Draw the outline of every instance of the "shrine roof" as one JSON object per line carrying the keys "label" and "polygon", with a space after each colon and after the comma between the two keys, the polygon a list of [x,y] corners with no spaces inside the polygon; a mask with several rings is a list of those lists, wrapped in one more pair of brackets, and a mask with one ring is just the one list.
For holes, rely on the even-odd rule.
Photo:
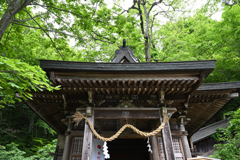
{"label": "shrine roof", "polygon": [[[41,60],[40,65],[47,73],[54,85],[62,85],[61,91],[48,92],[48,91],[33,93],[33,100],[27,101],[28,105],[46,122],[59,133],[66,131],[66,125],[60,120],[66,118],[64,105],[66,104],[72,113],[79,107],[83,108],[88,102],[88,91],[94,92],[96,107],[108,107],[112,102],[114,107],[120,103],[118,99],[116,103],[106,100],[103,104],[103,100],[97,99],[99,94],[104,97],[108,95],[119,95],[121,100],[121,95],[138,95],[140,100],[144,100],[144,102],[138,102],[138,100],[132,99],[134,105],[138,105],[146,107],[157,107],[159,102],[159,92],[165,91],[165,100],[174,102],[169,107],[181,109],[184,103],[189,102],[187,110],[187,117],[192,119],[186,126],[190,136],[194,133],[219,110],[224,106],[227,101],[234,97],[238,96],[236,92],[240,92],[240,82],[215,83],[209,84],[202,84],[203,80],[211,73],[215,66],[215,60],[178,62],[141,63],[103,63],[81,62],[58,61],[46,60]],[[155,97],[155,99],[151,99],[151,96]]]}
{"label": "shrine roof", "polygon": [[202,84],[196,91],[191,94],[191,97],[189,101],[189,106],[187,109],[187,117],[191,119],[191,120],[186,126],[187,131],[188,129],[189,135],[192,135],[197,131],[213,116],[231,99],[237,97],[238,97],[240,90],[240,81],[235,82],[213,83]]}
{"label": "shrine roof", "polygon": [[138,71],[143,72],[147,72],[151,71],[156,72],[160,71],[161,72],[183,72],[204,70],[207,77],[207,75],[214,69],[216,60],[193,61],[168,62],[164,62],[142,63],[104,63],[82,62],[61,61],[47,60],[40,60],[40,65],[43,70],[48,71],[58,71],[65,72],[63,71],[70,72],[68,71],[75,72],[85,71],[110,72],[136,72]]}
{"label": "shrine roof", "polygon": [[196,143],[208,137],[209,137],[215,133],[216,133],[218,128],[227,128],[229,126],[229,122],[228,119],[225,119],[220,121],[207,126],[200,129],[195,133],[193,134],[191,138],[192,138],[192,142],[195,143]]}
{"label": "shrine roof", "polygon": [[197,89],[198,91],[207,90],[217,90],[232,89],[238,89],[239,91],[240,87],[240,81],[235,81],[237,82],[230,82],[214,83],[207,83],[203,84]]}

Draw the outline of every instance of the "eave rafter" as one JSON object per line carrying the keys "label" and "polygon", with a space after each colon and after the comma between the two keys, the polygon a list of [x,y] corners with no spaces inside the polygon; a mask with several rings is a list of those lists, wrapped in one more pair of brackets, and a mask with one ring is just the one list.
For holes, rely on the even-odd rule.
{"label": "eave rafter", "polygon": [[90,79],[92,78],[86,79],[62,79],[58,78],[55,80],[56,84],[57,85],[61,85],[62,87],[62,91],[69,94],[87,94],[88,91],[92,91],[98,94],[145,94],[149,95],[152,94],[156,94],[162,90],[164,91],[166,95],[169,94],[173,94],[171,95],[178,94],[183,94],[191,92],[191,91],[196,88],[192,87],[197,83],[198,83],[198,77],[184,78],[178,77],[180,78],[166,78],[144,79],[108,79]]}

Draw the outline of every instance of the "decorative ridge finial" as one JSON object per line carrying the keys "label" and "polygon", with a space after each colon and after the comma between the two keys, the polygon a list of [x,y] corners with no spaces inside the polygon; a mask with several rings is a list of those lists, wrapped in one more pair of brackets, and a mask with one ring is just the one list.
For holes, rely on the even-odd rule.
{"label": "decorative ridge finial", "polygon": [[126,47],[126,39],[123,39],[123,47]]}
{"label": "decorative ridge finial", "polygon": [[135,57],[134,52],[133,50],[129,48],[126,44],[126,39],[123,39],[123,46],[119,47],[120,48],[116,50],[115,53],[114,58],[110,61],[113,63],[136,63],[140,61]]}

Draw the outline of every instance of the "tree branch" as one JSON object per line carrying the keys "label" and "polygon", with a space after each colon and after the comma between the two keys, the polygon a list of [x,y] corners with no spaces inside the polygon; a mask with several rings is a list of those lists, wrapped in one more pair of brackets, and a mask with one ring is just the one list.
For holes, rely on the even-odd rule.
{"label": "tree branch", "polygon": [[[42,7],[46,9],[49,8],[51,8],[65,12],[70,13],[79,17],[84,18],[82,15],[76,13],[69,10],[62,9],[47,5],[42,5],[35,2],[31,4],[36,5],[37,5]],[[94,21],[99,22],[103,22],[101,20],[91,19]]]}
{"label": "tree branch", "polygon": [[232,4],[230,3],[228,2],[230,1],[222,1],[222,3],[226,3],[224,4],[231,7],[239,2],[237,1],[239,0],[234,0]]}
{"label": "tree branch", "polygon": [[151,61],[153,61],[157,62],[165,60],[165,59],[169,57],[165,57],[161,59],[151,59]]}
{"label": "tree branch", "polygon": [[162,10],[162,7],[158,5],[158,7],[163,11],[160,11],[164,13],[166,18],[170,19],[172,22],[173,18],[168,15],[166,10],[165,12],[163,8]]}
{"label": "tree branch", "polygon": [[[129,13],[129,11],[130,9],[135,9],[138,10],[138,8],[134,6],[136,5],[137,2],[137,0],[133,0],[133,5],[129,9],[125,10],[125,9],[123,9],[121,6],[117,5],[118,7],[120,7],[123,11],[121,14],[123,14],[125,12]],[[115,4],[116,5],[116,4]]]}
{"label": "tree branch", "polygon": [[91,15],[91,20],[95,14],[97,10],[98,5],[98,1],[96,4],[96,7],[94,11],[92,17]]}
{"label": "tree branch", "polygon": [[95,38],[92,34],[91,37],[95,40],[101,41],[104,42],[111,44],[113,44],[113,42],[107,41],[101,39]]}
{"label": "tree branch", "polygon": [[109,42],[110,40],[110,39],[97,33],[94,31],[91,32],[98,36],[108,40]]}
{"label": "tree branch", "polygon": [[144,34],[144,24],[142,14],[141,6],[140,5],[140,1],[138,0],[137,4],[139,9],[138,8],[140,19],[140,24],[142,32],[143,36]]}
{"label": "tree branch", "polygon": [[22,4],[14,11],[15,15],[17,13],[29,4],[34,0],[24,0]]}
{"label": "tree branch", "polygon": [[64,34],[71,37],[78,37],[64,32],[52,30],[47,29],[43,28],[36,27],[32,26],[25,25],[20,23],[15,22],[11,22],[11,23],[24,26],[25,27],[37,29],[41,29],[40,30],[52,32]]}
{"label": "tree branch", "polygon": [[1,131],[11,136],[12,137],[17,138],[19,140],[21,139],[17,137],[11,133],[10,133],[6,131],[5,132],[6,128],[5,130],[0,129],[0,131]]}
{"label": "tree branch", "polygon": [[7,55],[8,53],[7,44],[6,43],[9,35],[13,26],[13,24],[12,24],[10,29],[5,40],[5,47],[7,51]]}
{"label": "tree branch", "polygon": [[10,1],[8,0],[5,1],[9,4],[10,4]]}
{"label": "tree branch", "polygon": [[154,21],[155,21],[156,16],[160,13],[162,13],[162,12],[166,14],[167,11],[161,11],[157,12],[157,13],[153,15],[152,24],[150,27],[152,29]]}
{"label": "tree branch", "polygon": [[51,6],[47,5],[42,5],[35,2],[32,3],[35,5],[37,5],[47,9],[47,8],[51,8],[62,11],[67,12],[80,17],[83,18],[83,16],[79,14],[73,12],[69,10],[62,9]]}
{"label": "tree branch", "polygon": [[172,11],[182,12],[184,11],[178,10],[174,7],[173,8],[172,4],[166,4],[165,2],[161,2],[166,6],[170,7],[174,10]]}
{"label": "tree branch", "polygon": [[53,31],[53,32],[58,33],[62,33],[71,37],[74,37],[79,39],[79,41],[83,41],[83,38],[80,37],[79,34],[74,31],[71,26],[69,26],[70,25],[66,22],[60,17],[56,14],[49,10],[49,9],[42,6],[39,6],[45,9],[58,18],[63,22],[70,28],[73,33],[77,35],[77,36],[72,35],[62,32],[57,31]]}
{"label": "tree branch", "polygon": [[[63,57],[57,48],[57,46],[55,44],[52,39],[47,32],[43,30],[49,38],[53,44],[55,48],[61,57],[64,62],[64,58]],[[31,18],[33,18],[29,12],[27,10],[23,9]],[[37,25],[41,28],[42,28],[40,24],[34,19],[32,20],[36,21],[34,22],[38,24]]]}
{"label": "tree branch", "polygon": [[159,0],[161,1],[155,2],[153,3],[150,8],[148,12],[149,15],[151,11],[151,10],[157,5],[161,3],[162,3],[163,0]]}
{"label": "tree branch", "polygon": [[[21,20],[15,19],[13,19],[13,21],[20,22],[25,22],[31,20],[32,20],[32,18],[29,18]],[[33,17],[33,19],[45,14],[48,14],[50,12],[45,12],[47,13],[43,13]]]}

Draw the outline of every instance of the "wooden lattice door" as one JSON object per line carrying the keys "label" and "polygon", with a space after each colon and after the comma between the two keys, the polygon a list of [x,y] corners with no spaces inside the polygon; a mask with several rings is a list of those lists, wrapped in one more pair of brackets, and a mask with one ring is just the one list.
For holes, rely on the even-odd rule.
{"label": "wooden lattice door", "polygon": [[184,159],[184,154],[182,146],[181,138],[177,137],[173,137],[172,140],[174,151],[175,156],[176,160],[184,160],[185,158]]}
{"label": "wooden lattice door", "polygon": [[[181,139],[182,138],[174,137],[173,137],[172,140],[174,151],[174,153],[176,160],[184,160],[184,158],[185,160],[182,146]],[[159,137],[157,138],[158,142],[159,155],[161,160],[165,160],[165,157],[163,144],[162,137]]]}
{"label": "wooden lattice door", "polygon": [[160,160],[165,160],[165,156],[164,151],[163,142],[161,137],[158,137],[157,139],[158,143],[158,147],[159,151]]}
{"label": "wooden lattice door", "polygon": [[81,160],[82,154],[83,138],[84,137],[74,137],[72,141],[71,152],[70,156],[70,160]]}

